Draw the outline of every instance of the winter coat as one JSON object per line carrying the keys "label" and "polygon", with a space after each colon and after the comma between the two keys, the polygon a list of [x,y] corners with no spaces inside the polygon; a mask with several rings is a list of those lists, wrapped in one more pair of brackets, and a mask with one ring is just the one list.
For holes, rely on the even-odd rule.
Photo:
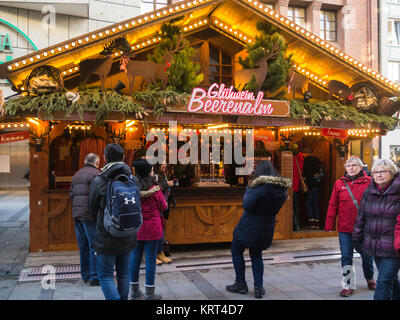
{"label": "winter coat", "polygon": [[[299,168],[302,175],[303,172],[303,168],[304,162],[303,156],[301,152],[300,152],[293,156],[293,183],[292,188],[293,192],[300,192],[300,181]],[[298,165],[297,167],[296,159],[297,159]]]}
{"label": "winter coat", "polygon": [[167,209],[167,204],[162,192],[159,186],[152,186],[149,190],[140,192],[141,202],[141,206],[143,219],[143,223],[137,234],[137,240],[147,241],[161,239],[163,236],[163,219],[160,213]]}
{"label": "winter coat", "polygon": [[106,232],[103,224],[104,210],[106,206],[107,185],[110,180],[114,179],[117,175],[122,174],[129,176],[131,176],[131,169],[123,162],[112,162],[107,164],[102,168],[100,173],[93,180],[90,188],[89,203],[89,211],[97,222],[96,227],[94,246],[95,251],[105,254],[119,254],[126,253],[134,249],[136,245],[136,234],[134,235],[123,238],[117,238],[113,237]]}
{"label": "winter coat", "polygon": [[75,174],[72,179],[70,191],[70,196],[72,203],[72,217],[79,220],[84,220],[95,221],[92,216],[89,212],[89,195],[91,182],[100,171],[94,166],[90,164],[87,164],[78,171]]}
{"label": "winter coat", "polygon": [[363,175],[354,181],[346,175],[336,181],[333,190],[329,203],[325,226],[325,231],[334,231],[336,226],[336,219],[338,216],[338,221],[337,230],[340,232],[352,233],[357,216],[358,211],[345,185],[346,181],[355,198],[360,205],[364,191],[368,188],[372,178],[366,175],[363,170]]}
{"label": "winter coat", "polygon": [[243,200],[243,204],[244,212],[238,224],[235,228],[233,234],[233,238],[237,240],[247,247],[252,248],[260,248],[264,250],[270,246],[273,238],[275,223],[275,217],[283,205],[287,198],[287,188],[291,186],[290,180],[282,177],[264,176],[258,176],[252,183],[250,187],[247,187]]}
{"label": "winter coat", "polygon": [[394,245],[396,251],[400,254],[400,215],[398,215],[397,220],[397,222],[395,228]]}
{"label": "winter coat", "polygon": [[353,235],[353,242],[356,244],[361,244],[362,248],[366,254],[379,257],[388,258],[400,258],[400,256],[394,247],[395,227],[397,219],[400,214],[400,175],[397,173],[391,185],[383,192],[378,189],[376,184],[373,180],[364,193],[361,204],[354,228]]}

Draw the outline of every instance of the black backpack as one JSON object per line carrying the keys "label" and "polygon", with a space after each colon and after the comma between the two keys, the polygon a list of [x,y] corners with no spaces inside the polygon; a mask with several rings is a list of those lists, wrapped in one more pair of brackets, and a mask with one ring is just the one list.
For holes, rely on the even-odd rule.
{"label": "black backpack", "polygon": [[121,173],[112,180],[107,183],[106,206],[104,212],[103,223],[105,231],[112,236],[118,238],[124,238],[136,234],[142,224],[143,220],[141,211],[140,196],[140,191],[137,183],[130,177]]}

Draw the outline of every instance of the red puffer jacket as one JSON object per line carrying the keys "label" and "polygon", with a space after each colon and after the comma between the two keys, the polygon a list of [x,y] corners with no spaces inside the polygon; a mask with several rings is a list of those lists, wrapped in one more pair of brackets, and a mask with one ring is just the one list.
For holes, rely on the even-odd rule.
{"label": "red puffer jacket", "polygon": [[352,233],[357,216],[357,209],[344,183],[346,180],[355,198],[360,205],[365,190],[366,190],[370,184],[372,178],[363,173],[365,175],[353,181],[349,178],[345,176],[336,181],[329,203],[325,226],[325,231],[335,231],[336,219],[338,215],[338,222],[337,231],[341,232]]}
{"label": "red puffer jacket", "polygon": [[163,225],[162,218],[160,212],[164,212],[167,208],[167,204],[162,193],[159,186],[152,186],[149,190],[140,192],[141,202],[141,207],[143,219],[143,223],[139,230],[137,234],[137,240],[147,241],[161,239],[163,235]]}

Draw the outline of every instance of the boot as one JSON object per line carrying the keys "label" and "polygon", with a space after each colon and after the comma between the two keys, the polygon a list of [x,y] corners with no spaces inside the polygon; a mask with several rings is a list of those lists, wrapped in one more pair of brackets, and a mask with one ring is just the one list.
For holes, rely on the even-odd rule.
{"label": "boot", "polygon": [[157,258],[156,259],[156,265],[161,265],[163,262]]}
{"label": "boot", "polygon": [[155,286],[147,286],[146,284],[145,289],[145,293],[144,298],[147,300],[160,300],[162,298],[161,295],[157,295],[153,292],[155,292]]}
{"label": "boot", "polygon": [[260,286],[262,287],[254,287],[254,290],[255,298],[262,298],[263,295],[265,295],[265,291],[264,287]]}
{"label": "boot", "polygon": [[140,283],[131,283],[130,287],[131,293],[131,297],[130,295],[131,300],[139,300],[143,298],[143,295],[140,289],[139,284]]}
{"label": "boot", "polygon": [[170,257],[171,253],[170,255],[170,246],[168,241],[167,240],[164,244],[164,250],[163,250],[166,257]]}
{"label": "boot", "polygon": [[172,262],[172,259],[166,257],[163,251],[162,251],[158,254],[157,259],[162,261],[162,263],[166,263],[168,264]]}
{"label": "boot", "polygon": [[247,283],[239,283],[235,282],[235,283],[231,285],[227,285],[226,288],[227,291],[234,293],[246,294],[248,291]]}

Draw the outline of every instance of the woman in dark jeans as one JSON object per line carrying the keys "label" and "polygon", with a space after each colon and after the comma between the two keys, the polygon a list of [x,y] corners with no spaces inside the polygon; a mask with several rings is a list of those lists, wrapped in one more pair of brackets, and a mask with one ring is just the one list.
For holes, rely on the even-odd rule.
{"label": "woman in dark jeans", "polygon": [[357,245],[361,245],[363,252],[374,257],[374,260],[378,270],[378,274],[377,283],[374,296],[374,300],[400,300],[400,283],[398,277],[398,273],[400,269],[400,256],[394,245],[396,220],[400,214],[400,175],[397,168],[391,160],[381,159],[375,161],[371,171],[373,180],[364,193],[353,231],[353,242]]}
{"label": "woman in dark jeans", "polygon": [[287,190],[291,185],[290,179],[280,177],[277,172],[269,161],[262,161],[257,166],[254,173],[254,178],[250,186],[246,190],[243,200],[243,204],[244,212],[240,220],[233,233],[233,238],[231,246],[232,259],[236,276],[235,283],[226,287],[227,291],[244,294],[248,292],[248,288],[245,278],[245,263],[243,255],[245,249],[249,248],[254,280],[254,293],[256,298],[261,298],[265,293],[263,285],[263,277],[264,267],[262,257],[262,250],[266,250],[271,245],[273,237],[275,224],[275,217],[283,205],[287,198]]}

